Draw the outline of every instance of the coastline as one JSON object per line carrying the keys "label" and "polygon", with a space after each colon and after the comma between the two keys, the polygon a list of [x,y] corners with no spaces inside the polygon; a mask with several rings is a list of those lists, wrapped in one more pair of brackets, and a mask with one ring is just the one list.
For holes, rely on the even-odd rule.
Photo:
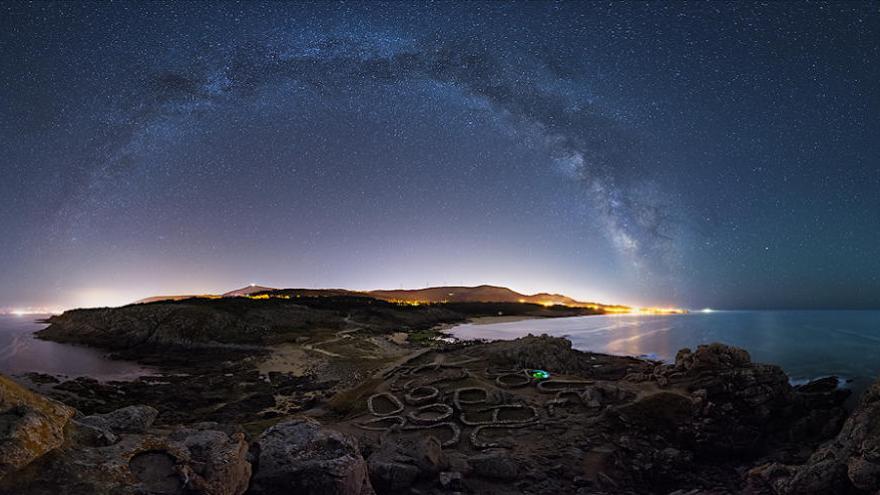
{"label": "coastline", "polygon": [[484,316],[471,318],[466,323],[474,325],[484,325],[500,323],[507,323],[528,320],[543,319],[549,317],[539,316],[517,315],[513,315],[511,316]]}
{"label": "coastline", "polygon": [[[475,343],[484,341],[484,339],[463,339],[455,336],[450,333],[451,329],[464,325],[472,325],[479,326],[503,323],[510,323],[522,321],[555,318],[557,317],[521,315],[503,315],[501,316],[480,316],[469,318],[465,321],[450,323],[442,323],[434,326],[428,331],[434,334],[434,341],[449,344],[454,342],[467,343]],[[426,345],[425,341],[419,341],[409,340],[418,345]]]}
{"label": "coastline", "polygon": [[[53,319],[46,338],[119,352],[122,340],[133,344],[123,354],[161,366],[162,375],[125,382],[102,383],[83,378],[48,384],[40,391],[88,416],[140,405],[157,410],[156,425],[165,430],[208,422],[242,434],[257,445],[268,428],[306,418],[322,428],[362,442],[369,466],[382,466],[384,451],[408,441],[439,441],[437,456],[470,460],[501,455],[511,467],[506,473],[518,472],[517,459],[529,459],[529,475],[503,478],[462,467],[459,473],[473,492],[507,493],[513,478],[531,493],[574,493],[587,484],[612,493],[671,493],[678,489],[728,487],[727,493],[742,493],[746,473],[772,462],[803,466],[822,441],[836,436],[848,414],[842,406],[850,392],[828,377],[794,387],[780,366],[753,362],[745,350],[719,343],[677,351],[674,362],[659,362],[640,357],[577,350],[569,338],[533,335],[489,342],[437,338],[457,326],[558,319],[535,307],[529,314],[495,315],[501,308],[477,306],[468,314],[443,307],[414,307],[317,298],[293,304],[282,301],[232,301],[158,304],[97,311],[78,311]],[[251,332],[256,322],[264,322],[269,310],[277,322],[288,322],[291,314],[311,323],[291,330],[277,326],[266,327],[267,332]],[[436,471],[419,475],[418,488],[428,493],[438,482]],[[366,469],[377,489],[388,482],[384,468]],[[473,416],[486,407],[506,411],[476,420]],[[654,466],[662,466],[663,486],[655,486]],[[528,370],[546,370],[550,378],[534,378]],[[692,462],[707,453],[717,457],[709,463]],[[136,346],[148,335],[151,345]],[[571,456],[547,454],[570,450]],[[203,324],[205,313],[216,323]],[[427,434],[401,433],[425,429]],[[412,396],[417,389],[429,397]],[[221,344],[212,350],[203,344]]]}
{"label": "coastline", "polygon": [[[443,459],[455,459],[472,492],[510,494],[511,481],[531,493],[575,493],[580,486],[602,487],[605,492],[670,493],[677,489],[724,487],[731,493],[740,493],[747,474],[771,461],[804,466],[811,451],[839,431],[845,415],[839,406],[845,396],[830,380],[820,380],[793,388],[779,366],[752,363],[745,351],[720,344],[701,346],[694,352],[681,351],[674,364],[661,364],[643,359],[578,351],[564,338],[530,336],[507,341],[428,346],[406,344],[381,359],[365,359],[361,353],[365,344],[392,343],[390,336],[337,332],[336,337],[321,334],[298,349],[323,362],[319,369],[306,370],[280,367],[258,373],[259,359],[249,358],[217,368],[192,361],[188,375],[108,384],[76,379],[60,384],[60,393],[48,394],[85,415],[106,414],[131,406],[153,408],[158,436],[187,424],[211,424],[220,431],[242,431],[258,450],[269,448],[265,431],[306,418],[322,431],[356,440],[370,455],[363,460],[365,475],[380,494],[393,492],[384,489],[397,464],[386,469],[385,451],[408,443],[395,429],[372,422],[388,420],[380,408],[400,406],[402,418],[417,418],[406,429],[431,429],[429,436],[418,435],[416,442]],[[28,473],[35,476],[47,473],[67,482],[66,471],[84,449],[94,458],[116,455],[115,447],[74,443],[59,455],[39,460]],[[415,389],[439,394],[433,407],[444,410],[467,409],[460,417],[420,417],[423,406],[410,397]],[[475,423],[467,416],[488,405],[511,412],[510,419],[497,418]],[[429,470],[418,476],[417,489],[430,491],[437,483],[437,472]],[[521,369],[551,369],[550,379],[535,380],[522,376]],[[706,451],[729,458],[725,461],[697,464],[692,460]],[[459,401],[464,390],[486,394],[471,407]],[[13,478],[6,478],[15,493],[37,495]],[[662,486],[643,475],[662,465]],[[351,379],[343,378],[348,368],[359,370]],[[104,482],[97,471],[87,482]],[[256,464],[254,476],[261,476],[262,465]],[[501,430],[492,434],[480,434],[486,428]],[[491,471],[478,467],[484,458]]]}

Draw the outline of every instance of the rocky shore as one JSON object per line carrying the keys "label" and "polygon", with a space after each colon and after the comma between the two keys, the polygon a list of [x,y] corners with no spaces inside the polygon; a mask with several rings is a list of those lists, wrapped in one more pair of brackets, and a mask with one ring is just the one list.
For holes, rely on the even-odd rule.
{"label": "rocky shore", "polygon": [[[425,317],[425,312],[404,323],[386,307],[370,316],[368,308],[329,309],[322,324],[305,324],[279,341],[271,323],[286,318],[255,305],[230,315],[199,315],[201,310],[186,308],[182,316],[163,306],[162,316],[143,321],[140,314],[107,312],[57,318],[43,336],[119,349],[159,364],[163,373],[129,382],[99,382],[87,379],[61,380],[45,376],[18,377],[41,394],[0,377],[0,494],[345,494],[429,494],[452,493],[529,494],[747,494],[762,495],[843,493],[868,494],[880,491],[880,382],[871,387],[851,415],[841,406],[848,395],[832,376],[793,388],[779,366],[753,363],[746,351],[718,344],[680,351],[673,364],[575,351],[568,340],[533,336],[512,341],[446,344],[407,338],[421,336],[424,328],[407,324]],[[270,328],[260,339],[233,344],[221,338],[243,328]]]}

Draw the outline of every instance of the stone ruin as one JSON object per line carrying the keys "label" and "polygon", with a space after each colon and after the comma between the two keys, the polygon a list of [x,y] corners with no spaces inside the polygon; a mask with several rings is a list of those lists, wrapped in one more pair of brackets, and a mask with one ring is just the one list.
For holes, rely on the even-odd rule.
{"label": "stone ruin", "polygon": [[480,450],[512,446],[491,437],[493,433],[515,430],[543,430],[547,425],[565,423],[567,415],[560,408],[575,408],[582,414],[597,414],[607,405],[631,398],[636,395],[611,384],[598,384],[593,380],[552,375],[547,379],[533,378],[531,369],[507,369],[487,368],[482,358],[466,356],[456,362],[446,362],[444,354],[434,354],[430,363],[398,366],[385,373],[385,381],[366,401],[366,410],[351,425],[361,430],[380,433],[381,437],[421,430],[436,431],[444,448],[460,448]]}

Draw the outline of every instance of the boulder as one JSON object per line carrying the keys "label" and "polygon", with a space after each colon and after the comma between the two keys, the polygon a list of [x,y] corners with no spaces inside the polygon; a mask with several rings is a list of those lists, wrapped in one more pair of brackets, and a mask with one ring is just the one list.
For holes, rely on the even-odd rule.
{"label": "boulder", "polygon": [[849,388],[840,388],[841,381],[836,376],[830,376],[810,381],[805,384],[794,387],[797,401],[799,406],[803,409],[814,410],[835,411],[839,409],[844,402],[848,399],[852,392]]}
{"label": "boulder", "polygon": [[187,487],[192,491],[207,495],[239,495],[247,491],[253,468],[248,460],[248,446],[243,433],[234,433],[230,435],[221,431],[213,430],[179,429],[168,438],[173,441],[183,445],[190,455],[189,462],[184,465],[181,472],[189,482]]}
{"label": "boulder", "polygon": [[719,343],[714,343],[706,345],[700,345],[695,352],[687,348],[682,349],[677,352],[674,366],[676,370],[688,372],[692,372],[743,367],[751,364],[750,356],[746,350]]}
{"label": "boulder", "polygon": [[[103,445],[98,442],[81,443],[76,439],[90,438],[90,434],[72,432],[72,441],[35,461],[25,468],[0,481],[0,495],[77,495],[87,493],[91,495],[139,495],[147,493],[155,495],[241,495],[247,490],[252,468],[247,458],[248,446],[242,434],[236,434],[231,437],[220,431],[181,429],[168,436],[156,434],[121,434],[113,444]],[[79,428],[74,422],[70,424],[73,431]]]}
{"label": "boulder", "polygon": [[630,427],[637,427],[659,433],[675,433],[678,429],[692,424],[695,408],[691,399],[686,396],[670,392],[661,391],[657,393],[645,395],[637,400],[614,409],[610,414],[614,414],[625,424]]}
{"label": "boulder", "polygon": [[812,454],[805,464],[797,466],[789,466],[776,463],[753,469],[747,475],[748,486],[752,493],[773,493],[781,495],[812,493],[880,493],[880,379],[863,394],[858,406],[846,421],[836,438],[825,443]]}
{"label": "boulder", "polygon": [[439,473],[439,484],[442,489],[449,492],[458,492],[465,491],[467,487],[464,481],[462,473],[455,471],[447,471]]}
{"label": "boulder", "polygon": [[795,390],[800,393],[807,394],[827,394],[837,391],[840,383],[839,377],[833,376],[828,376],[809,381],[808,383],[795,387]]}
{"label": "boulder", "polygon": [[29,391],[3,376],[0,376],[0,479],[26,466],[36,459],[61,446],[64,440],[64,428],[75,413],[73,409]]}
{"label": "boulder", "polygon": [[495,365],[501,365],[512,368],[532,368],[553,370],[557,372],[573,372],[581,370],[588,366],[585,355],[574,350],[570,340],[559,338],[553,338],[545,336],[537,337],[530,335],[516,340],[495,342],[487,348],[489,362]]}
{"label": "boulder", "polygon": [[73,419],[72,422],[73,428],[70,429],[71,437],[72,441],[80,445],[94,447],[112,445],[118,441],[119,437],[109,429],[96,426]]}
{"label": "boulder", "polygon": [[252,481],[250,492],[255,495],[295,494],[300,495],[320,494],[325,495],[370,495],[375,494],[369,479],[367,466],[354,439],[335,431],[323,428],[318,422],[310,419],[300,418],[278,423],[264,432],[257,441],[258,451],[256,458],[257,469]]}
{"label": "boulder", "polygon": [[572,374],[584,377],[608,380],[616,380],[650,366],[649,362],[634,358],[586,353],[572,349],[572,342],[565,338],[529,335],[515,340],[493,342],[485,345],[482,349],[489,366],[510,369],[544,369],[554,374]]}
{"label": "boulder", "polygon": [[107,430],[117,433],[144,433],[150,428],[158,415],[158,411],[153,407],[142,405],[134,405],[126,407],[104,414],[97,414],[84,417],[79,420],[80,422],[100,429]]}
{"label": "boulder", "polygon": [[699,346],[695,352],[685,348],[678,352],[674,364],[655,366],[653,377],[661,387],[684,389],[693,400],[693,419],[678,432],[679,439],[696,446],[697,450],[704,454],[728,455],[734,453],[756,452],[762,447],[768,432],[781,430],[788,421],[795,395],[786,375],[778,366],[753,363],[745,350],[717,343]]}
{"label": "boulder", "polygon": [[458,472],[466,475],[471,472],[471,467],[468,461],[469,457],[467,454],[460,452],[453,451],[451,452],[445,453],[445,457],[448,463],[448,470],[451,472]]}
{"label": "boulder", "polygon": [[418,478],[435,478],[440,471],[446,468],[448,464],[442,451],[441,442],[434,436],[428,435],[414,438],[399,438],[385,441],[368,459],[368,465],[373,486],[382,493],[400,491],[407,488]]}
{"label": "boulder", "polygon": [[419,478],[419,469],[414,465],[403,462],[396,462],[392,460],[376,459],[371,458],[368,464],[370,477],[372,484],[381,493],[398,493],[407,489]]}
{"label": "boulder", "polygon": [[513,480],[519,477],[519,469],[517,463],[507,451],[502,449],[489,449],[480,454],[469,457],[469,462],[474,474],[486,478],[505,480]]}

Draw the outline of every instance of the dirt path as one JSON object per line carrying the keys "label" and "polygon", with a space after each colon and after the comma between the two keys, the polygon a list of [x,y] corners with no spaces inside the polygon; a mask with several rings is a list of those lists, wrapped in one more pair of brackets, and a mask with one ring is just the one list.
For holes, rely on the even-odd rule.
{"label": "dirt path", "polygon": [[334,338],[313,344],[304,344],[302,348],[321,353],[328,356],[342,358],[343,356],[337,353],[318,348],[318,346],[334,343],[346,338],[347,335],[358,331],[362,329],[359,327],[357,328],[349,329],[336,332]]}

